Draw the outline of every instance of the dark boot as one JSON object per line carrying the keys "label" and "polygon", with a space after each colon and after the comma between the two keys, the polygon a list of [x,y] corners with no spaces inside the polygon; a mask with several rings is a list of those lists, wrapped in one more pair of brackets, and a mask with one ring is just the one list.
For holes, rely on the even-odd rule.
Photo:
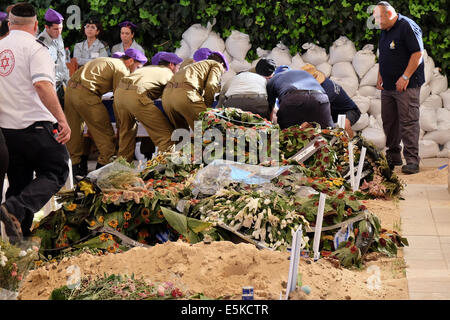
{"label": "dark boot", "polygon": [[74,164],[76,165],[72,165],[72,173],[74,181],[79,181],[87,175],[87,171],[85,172],[82,168],[81,170],[80,164]]}
{"label": "dark boot", "polygon": [[97,162],[96,169],[95,167],[96,170],[101,168],[105,165],[103,165]]}
{"label": "dark boot", "polygon": [[402,172],[406,174],[414,174],[419,172],[419,165],[417,164],[407,164],[402,167]]}

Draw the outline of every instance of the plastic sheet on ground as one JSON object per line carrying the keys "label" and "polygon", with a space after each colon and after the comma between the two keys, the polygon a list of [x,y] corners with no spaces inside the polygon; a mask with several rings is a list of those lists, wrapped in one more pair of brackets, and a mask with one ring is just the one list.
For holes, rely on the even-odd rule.
{"label": "plastic sheet on ground", "polygon": [[276,167],[263,167],[263,166],[240,163],[228,160],[216,159],[204,168],[198,171],[194,181],[194,193],[201,193],[206,195],[210,195],[214,194],[223,187],[233,183],[260,184],[269,183],[274,178],[275,178],[290,168],[290,166]]}
{"label": "plastic sheet on ground", "polygon": [[137,178],[139,170],[123,164],[119,162],[115,161],[104,166],[96,170],[89,173],[87,177],[90,181],[94,183],[101,189],[106,189],[115,188],[120,189],[124,183],[133,184]]}

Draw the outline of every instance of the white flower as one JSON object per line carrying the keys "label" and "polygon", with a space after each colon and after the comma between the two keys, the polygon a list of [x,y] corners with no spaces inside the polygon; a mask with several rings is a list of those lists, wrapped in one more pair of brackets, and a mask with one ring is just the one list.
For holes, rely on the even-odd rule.
{"label": "white flower", "polygon": [[27,255],[27,252],[23,250],[22,249],[19,253],[19,257],[23,257]]}
{"label": "white flower", "polygon": [[253,222],[253,214],[252,216],[249,212],[249,214],[247,214],[243,222],[243,226],[247,228],[250,228],[252,226]]}
{"label": "white flower", "polygon": [[265,199],[264,202],[265,205],[267,205],[271,203],[271,200],[269,199]]}
{"label": "white flower", "polygon": [[8,261],[7,257],[1,252],[0,259],[0,264],[3,268],[4,267],[6,266],[6,262]]}

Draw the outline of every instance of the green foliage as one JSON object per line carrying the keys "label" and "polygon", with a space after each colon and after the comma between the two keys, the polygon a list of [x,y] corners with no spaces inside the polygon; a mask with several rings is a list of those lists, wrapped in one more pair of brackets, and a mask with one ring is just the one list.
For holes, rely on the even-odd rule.
{"label": "green foliage", "polygon": [[[232,0],[228,1],[208,0],[151,1],[135,0],[61,0],[56,3],[49,0],[30,0],[33,4],[40,8],[38,16],[41,22],[46,9],[51,5],[65,16],[67,21],[66,7],[73,4],[80,5],[83,20],[96,15],[102,19],[105,31],[101,38],[111,46],[120,42],[118,23],[125,20],[129,20],[140,25],[135,39],[146,49],[147,55],[152,55],[159,50],[171,51],[178,47],[183,33],[188,27],[195,23],[206,24],[216,18],[217,22],[213,29],[226,39],[234,28],[250,35],[252,46],[247,59],[256,59],[255,48],[272,49],[280,41],[290,48],[291,53],[302,53],[301,44],[308,42],[314,42],[328,49],[336,39],[343,35],[354,41],[358,50],[368,43],[377,45],[380,30],[367,28],[367,22],[373,21],[369,7],[377,2],[365,0],[284,0],[280,1],[260,0]],[[415,20],[422,29],[425,48],[436,63],[445,73],[450,74],[450,31],[448,20],[448,3],[444,0],[398,0],[394,4],[396,11]],[[73,29],[67,35],[64,42],[72,47],[75,43],[84,40],[84,32]]]}

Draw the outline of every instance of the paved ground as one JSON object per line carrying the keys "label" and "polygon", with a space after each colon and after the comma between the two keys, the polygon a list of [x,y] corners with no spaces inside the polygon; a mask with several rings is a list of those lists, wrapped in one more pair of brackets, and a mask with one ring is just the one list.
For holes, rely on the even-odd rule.
{"label": "paved ground", "polygon": [[[403,249],[407,269],[407,276],[410,299],[446,299],[450,299],[450,194],[446,185],[408,184],[404,193],[405,200],[400,202],[402,225],[402,233],[409,241],[410,246]],[[425,159],[420,166],[437,168],[448,163],[448,159]]]}

